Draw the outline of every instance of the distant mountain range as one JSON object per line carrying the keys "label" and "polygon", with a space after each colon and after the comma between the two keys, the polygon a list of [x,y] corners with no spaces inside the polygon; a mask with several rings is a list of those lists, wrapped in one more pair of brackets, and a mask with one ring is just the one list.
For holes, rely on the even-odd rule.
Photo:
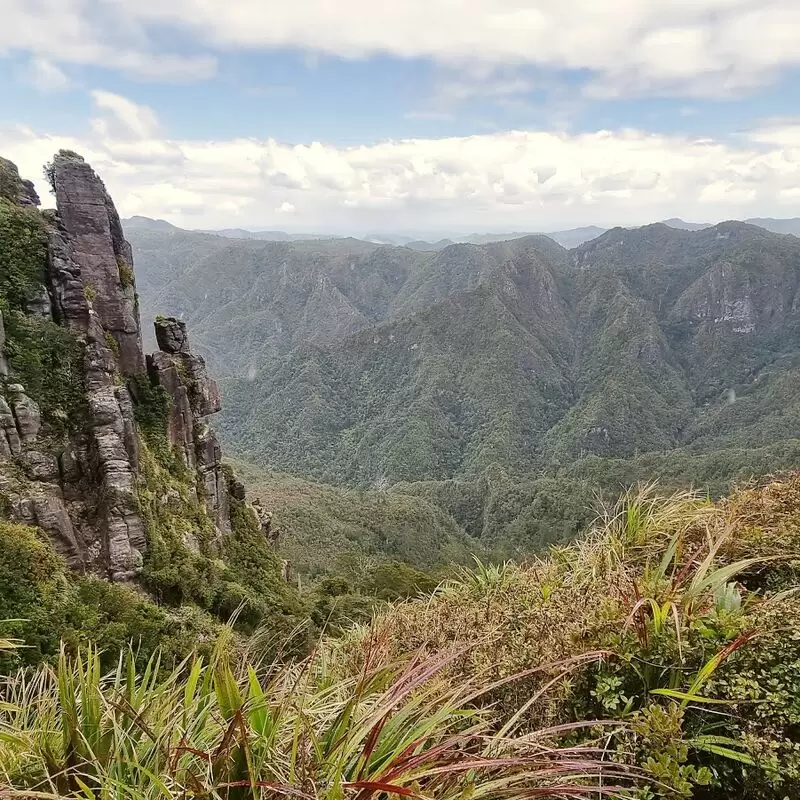
{"label": "distant mountain range", "polygon": [[[342,238],[331,234],[307,234],[303,233],[293,234],[282,231],[253,231],[240,228],[206,230],[199,229],[192,232],[209,234],[228,238],[267,241],[295,241],[336,238]],[[151,218],[143,216],[134,216],[123,220],[126,230],[146,230],[167,232],[172,231],[183,231],[184,229],[179,228],[164,220]]]}
{"label": "distant mountain range", "polygon": [[678,486],[690,482],[722,489],[728,479],[779,468],[800,458],[800,240],[737,221],[686,231],[673,221],[631,229],[615,228],[569,251],[544,235],[480,244],[458,243],[427,251],[348,238],[286,242],[232,239],[196,232],[125,226],[134,247],[143,314],[169,313],[184,316],[215,373],[225,376],[222,429],[229,447],[251,462],[333,483],[377,488],[398,485],[441,505],[470,533],[519,529],[522,540],[576,527],[580,504],[596,488],[656,477]]}
{"label": "distant mountain range", "polygon": [[484,244],[492,242],[503,241],[534,235],[545,235],[567,248],[575,247],[603,233],[605,229],[594,226],[589,226],[572,229],[552,232],[516,232],[472,234],[461,236],[454,234],[431,241],[406,236],[386,234],[370,234],[363,238],[376,243],[403,246],[422,251],[440,250],[452,244],[459,243]]}
{"label": "distant mountain range", "polygon": [[[605,233],[608,229],[595,226],[586,226],[567,230],[547,232],[522,232],[471,234],[467,236],[453,236],[440,238],[435,241],[416,240],[408,237],[386,235],[366,237],[370,240],[388,244],[401,245],[420,250],[438,250],[457,242],[463,242],[477,244],[514,239],[532,235],[545,235],[557,242],[567,249],[577,247]],[[765,218],[750,218],[743,222],[759,226],[770,232],[800,236],[800,218],[781,219]],[[670,218],[662,223],[677,229],[695,231],[710,227],[713,223],[697,223],[687,222],[679,218]]]}
{"label": "distant mountain range", "polygon": [[[406,247],[423,252],[440,250],[454,243],[483,244],[520,238],[533,235],[546,235],[567,249],[575,248],[605,233],[608,229],[595,226],[586,226],[562,231],[540,232],[473,233],[465,236],[454,234],[444,235],[431,240],[425,238],[396,234],[369,233],[359,238],[372,243]],[[335,234],[291,233],[280,231],[252,231],[240,228],[195,231],[229,238],[268,241],[301,241],[346,238]],[[749,218],[745,223],[759,226],[770,232],[800,236],[800,218],[777,219],[773,218]],[[156,220],[136,215],[124,221],[127,230],[182,230],[163,220]],[[697,223],[687,222],[679,218],[663,220],[664,225],[683,230],[696,231],[711,227],[713,223]]]}

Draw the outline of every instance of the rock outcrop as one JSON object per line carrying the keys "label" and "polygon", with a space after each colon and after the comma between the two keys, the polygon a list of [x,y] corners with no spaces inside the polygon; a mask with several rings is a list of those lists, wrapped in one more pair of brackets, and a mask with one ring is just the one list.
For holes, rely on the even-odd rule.
{"label": "rock outcrop", "polygon": [[187,481],[188,491],[201,493],[220,537],[231,531],[229,483],[221,466],[221,448],[207,418],[221,408],[218,385],[208,376],[203,359],[191,351],[183,322],[171,318],[155,322],[160,351],[144,360],[130,244],[124,239],[119,217],[102,181],[79,155],[62,150],[48,168],[57,202],[57,212],[35,212],[38,199],[31,183],[22,181],[11,162],[0,163],[0,196],[27,214],[39,215],[46,249],[42,248],[41,285],[11,312],[42,325],[43,337],[61,329],[82,355],[70,387],[82,400],[80,424],[64,421],[75,409],[40,407],[35,392],[28,391],[7,347],[8,329],[0,316],[0,509],[14,519],[41,527],[74,569],[88,571],[116,581],[133,581],[141,569],[148,549],[148,528],[141,506],[140,492],[146,479],[140,465],[141,432],[136,419],[142,393],[161,386],[168,396],[167,440],[197,477]]}
{"label": "rock outcrop", "polygon": [[79,269],[84,291],[88,293],[101,325],[116,340],[118,368],[123,376],[134,376],[144,371],[141,334],[136,299],[132,251],[124,236],[119,216],[103,183],[88,164],[79,155],[63,152],[55,156],[53,163],[54,186],[59,216],[71,243],[71,261]]}
{"label": "rock outcrop", "polygon": [[7,159],[0,157],[0,196],[13,201],[23,206],[39,206],[40,200],[32,182],[21,178],[15,164]]}
{"label": "rock outcrop", "polygon": [[222,453],[216,434],[207,422],[207,417],[221,410],[220,394],[216,382],[208,376],[204,359],[191,351],[185,323],[177,319],[158,317],[155,322],[155,334],[160,351],[147,356],[147,368],[151,382],[163,388],[171,399],[171,412],[168,427],[168,436],[171,446],[182,453],[185,463],[198,472],[208,510],[221,532],[230,531],[230,507],[227,480],[221,468]]}

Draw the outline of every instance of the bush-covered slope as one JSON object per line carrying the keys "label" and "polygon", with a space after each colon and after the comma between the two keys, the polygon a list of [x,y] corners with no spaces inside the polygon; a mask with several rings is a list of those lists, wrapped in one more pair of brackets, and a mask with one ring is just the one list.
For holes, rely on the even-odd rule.
{"label": "bush-covered slope", "polygon": [[[583,540],[527,565],[481,564],[442,584],[431,595],[382,610],[371,624],[320,644],[309,658],[298,662],[263,660],[260,636],[241,654],[224,637],[210,655],[192,657],[173,671],[159,671],[156,659],[139,671],[130,652],[123,650],[115,667],[105,673],[96,652],[87,648],[76,658],[62,654],[56,665],[0,676],[0,781],[12,795],[78,797],[112,794],[135,798],[184,796],[346,798],[414,797],[418,798],[615,797],[642,800],[784,800],[800,793],[800,601],[800,477],[795,474],[738,492],[718,505],[689,492],[661,498],[650,487],[626,494]],[[21,550],[46,573],[56,567],[24,536]],[[0,636],[0,659],[20,644]]]}
{"label": "bush-covered slope", "polygon": [[[448,248],[405,284],[412,299],[422,292],[433,303],[400,320],[376,326],[326,346],[301,347],[249,380],[228,382],[232,410],[225,419],[225,432],[238,449],[252,459],[333,481],[365,485],[402,480],[438,480],[477,474],[494,463],[519,474],[555,464],[565,465],[590,454],[617,458],[690,446],[696,451],[767,446],[792,436],[798,413],[792,378],[800,352],[800,240],[769,234],[753,226],[727,224],[694,233],[657,225],[633,231],[614,230],[573,252],[570,264],[559,251],[548,254],[525,239],[510,244]],[[487,248],[503,248],[504,258],[489,258]],[[414,307],[402,290],[399,308]]]}
{"label": "bush-covered slope", "polygon": [[[800,477],[797,473],[740,491],[716,505],[690,492],[661,497],[650,486],[627,493],[586,537],[528,565],[482,566],[442,585],[431,598],[415,600],[380,614],[370,630],[357,630],[336,650],[350,667],[393,661],[402,653],[459,654],[446,670],[453,683],[477,674],[499,682],[488,698],[502,718],[536,731],[545,726],[572,726],[591,719],[612,719],[619,725],[602,728],[602,745],[609,758],[638,764],[650,782],[650,791],[635,797],[784,799],[800,794],[800,599]],[[574,743],[591,746],[599,732],[577,728]],[[508,675],[521,675],[519,681],[501,682]]]}
{"label": "bush-covered slope", "polygon": [[235,461],[237,473],[247,480],[249,490],[272,515],[272,532],[279,555],[290,562],[291,568],[305,576],[313,576],[333,571],[348,571],[355,567],[361,572],[372,570],[382,563],[402,562],[420,570],[441,568],[451,562],[462,563],[468,561],[472,553],[481,553],[483,547],[478,541],[467,535],[455,520],[436,503],[400,491],[368,490],[318,484],[299,477],[264,470]]}
{"label": "bush-covered slope", "polygon": [[[511,539],[519,545],[560,539],[589,519],[595,491],[616,492],[631,480],[661,477],[670,488],[695,484],[719,494],[735,479],[797,464],[794,442],[800,421],[796,384],[800,346],[800,240],[741,223],[726,223],[693,232],[658,224],[632,230],[616,228],[569,252],[542,236],[480,245],[459,244],[424,253],[347,241],[291,243],[316,252],[313,268],[300,249],[284,250],[294,300],[275,284],[277,262],[271,252],[227,238],[233,278],[222,286],[223,264],[199,257],[173,271],[167,305],[198,295],[185,313],[213,321],[228,313],[232,323],[206,329],[227,355],[226,409],[221,426],[227,442],[249,461],[333,483],[370,487],[421,482],[426,497],[445,497],[458,484],[463,506],[453,517],[470,534],[494,532],[514,522]],[[491,511],[481,479],[492,469],[517,483],[500,515]],[[324,275],[332,295],[308,288],[313,276]],[[266,316],[281,317],[279,344]],[[155,258],[164,244],[152,238],[149,251]],[[366,254],[341,256],[355,247],[370,248]],[[361,314],[348,331],[351,305]],[[248,270],[237,269],[247,252]]]}
{"label": "bush-covered slope", "polygon": [[179,230],[155,230],[133,226],[129,233],[136,254],[143,315],[167,314],[180,316],[188,322],[200,349],[217,376],[242,375],[306,342],[330,343],[386,317],[388,307],[408,273],[423,256],[404,248],[383,247],[353,239],[283,242],[240,240]]}
{"label": "bush-covered slope", "polygon": [[331,482],[348,481],[365,485],[416,479],[445,479],[464,472],[478,472],[491,462],[530,464],[543,433],[558,419],[558,412],[569,400],[569,387],[561,374],[570,343],[560,340],[559,309],[547,308],[548,316],[557,317],[552,329],[531,331],[517,317],[515,299],[486,286],[458,295],[407,319],[367,330],[332,348],[302,348],[254,381],[226,382],[225,390],[235,408],[248,415],[246,420],[229,413],[222,425],[230,441],[248,458],[307,473]]}

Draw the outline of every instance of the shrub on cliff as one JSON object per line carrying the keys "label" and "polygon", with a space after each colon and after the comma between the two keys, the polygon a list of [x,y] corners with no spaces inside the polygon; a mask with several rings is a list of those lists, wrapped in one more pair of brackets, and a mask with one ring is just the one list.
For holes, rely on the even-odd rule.
{"label": "shrub on cliff", "polygon": [[104,662],[115,661],[119,650],[132,646],[143,661],[160,647],[167,664],[180,660],[189,651],[214,641],[217,634],[211,619],[186,611],[170,614],[131,588],[88,576],[72,574],[45,536],[32,527],[0,521],[0,621],[0,637],[19,639],[26,646],[0,655],[0,673],[8,671],[20,664],[30,664],[57,659],[61,641],[69,654],[91,642],[105,651]]}
{"label": "shrub on cliff", "polygon": [[29,304],[45,294],[44,277],[47,256],[45,227],[42,216],[35,208],[21,206],[0,197],[0,305],[6,336],[6,355],[10,362],[14,381],[20,382],[39,405],[45,421],[58,430],[66,423],[79,421],[85,406],[82,371],[83,348],[72,332],[41,315],[27,315]]}

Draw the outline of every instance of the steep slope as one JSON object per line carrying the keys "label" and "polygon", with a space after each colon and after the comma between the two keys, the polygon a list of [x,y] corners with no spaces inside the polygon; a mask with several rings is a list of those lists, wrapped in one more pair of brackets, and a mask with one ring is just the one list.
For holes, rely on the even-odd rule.
{"label": "steep slope", "polygon": [[758,447],[793,436],[798,404],[790,388],[800,351],[798,297],[800,274],[800,241],[741,223],[726,223],[694,233],[659,224],[633,230],[615,229],[569,254],[546,238],[534,237],[482,246],[453,244],[410,273],[388,311],[397,321],[372,327],[329,346],[300,348],[253,379],[228,384],[233,407],[246,415],[224,417],[223,430],[235,447],[250,458],[332,481],[354,482],[365,485],[477,475],[493,464],[520,474],[537,468],[563,466],[588,455],[623,458],[690,445],[703,453],[715,448]]}
{"label": "steep slope", "polygon": [[[795,391],[800,357],[800,240],[743,223],[730,222],[691,231],[662,223],[634,229],[614,228],[568,252],[543,235],[477,244],[453,244],[428,252],[344,240],[267,245],[229,240],[209,258],[197,257],[170,281],[174,299],[162,293],[166,311],[183,310],[225,354],[227,408],[220,424],[225,439],[238,454],[261,464],[339,484],[381,488],[402,481],[405,493],[434,500],[469,534],[510,538],[514,547],[570,536],[586,520],[595,490],[619,491],[620,484],[662,476],[673,487],[695,482],[718,493],[734,478],[796,463],[800,402]],[[486,490],[486,475],[504,476]],[[161,245],[151,238],[155,266]]]}
{"label": "steep slope", "polygon": [[228,416],[224,423],[226,435],[247,458],[266,461],[278,467],[300,469],[319,478],[380,485],[401,480],[441,479],[482,470],[489,462],[517,467],[533,462],[540,439],[570,401],[570,387],[563,377],[572,349],[564,307],[551,272],[536,261],[523,258],[500,268],[497,283],[486,283],[457,294],[406,319],[372,328],[329,348],[303,348],[253,381],[229,382],[225,387],[233,405],[248,414],[247,418]]}
{"label": "steep slope", "polygon": [[[702,439],[704,447],[743,445],[754,447],[795,435],[789,424],[778,427],[761,418],[769,405],[781,404],[781,413],[797,416],[794,394],[788,388],[800,346],[800,318],[797,301],[800,277],[800,239],[778,236],[744,223],[724,223],[695,233],[671,230],[659,225],[628,231],[616,230],[577,250],[574,259],[580,271],[578,317],[585,330],[578,376],[594,395],[603,396],[602,407],[609,410],[620,393],[597,372],[607,366],[607,379],[625,388],[626,399],[645,386],[658,393],[631,401],[630,408],[663,428],[637,443],[634,437],[609,449],[603,454],[628,455],[633,449],[661,449]],[[605,340],[616,329],[621,334],[619,342]],[[637,430],[637,422],[628,414],[626,424]],[[709,437],[709,426],[716,428],[716,441]],[[600,309],[599,320],[592,309]]]}
{"label": "steep slope", "polygon": [[432,258],[420,263],[417,269],[410,274],[391,304],[390,315],[394,318],[403,318],[460,292],[469,291],[488,281],[502,281],[504,277],[502,273],[503,268],[511,264],[520,265],[529,262],[539,268],[553,269],[564,265],[568,261],[566,251],[545,236],[530,236],[523,238],[479,246],[471,244],[454,244],[447,247]]}
{"label": "steep slope", "polygon": [[217,236],[178,230],[166,231],[133,226],[130,234],[141,268],[141,305],[144,314],[173,313],[191,325],[198,348],[218,375],[243,374],[305,342],[338,340],[385,317],[389,304],[411,269],[425,256],[403,248],[384,248],[354,239],[284,242],[267,242],[256,240],[233,240]]}

